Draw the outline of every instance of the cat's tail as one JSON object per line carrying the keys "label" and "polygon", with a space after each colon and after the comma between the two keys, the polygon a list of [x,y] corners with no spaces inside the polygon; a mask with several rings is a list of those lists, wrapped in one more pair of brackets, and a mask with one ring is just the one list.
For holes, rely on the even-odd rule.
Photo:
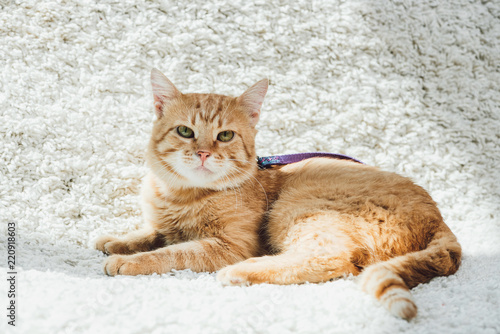
{"label": "cat's tail", "polygon": [[396,257],[384,262],[376,263],[367,267],[360,275],[360,283],[363,290],[377,298],[392,314],[400,317],[409,320],[416,316],[417,312],[417,308],[409,289],[421,283],[427,282],[434,277],[439,276],[445,276],[453,274],[457,271],[461,261],[461,247],[456,238],[448,228],[436,233],[431,241],[425,249]]}

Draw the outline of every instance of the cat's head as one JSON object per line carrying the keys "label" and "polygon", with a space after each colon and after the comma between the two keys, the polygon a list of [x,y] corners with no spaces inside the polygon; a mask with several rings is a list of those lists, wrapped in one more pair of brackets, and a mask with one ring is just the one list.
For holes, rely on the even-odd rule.
{"label": "cat's head", "polygon": [[254,142],[256,133],[255,126],[258,122],[260,111],[268,86],[268,79],[260,80],[237,98],[214,94],[183,94],[159,71],[153,68],[151,75],[155,110],[157,118],[154,124],[152,135],[148,150],[147,160],[155,175],[172,187],[192,187],[216,189],[224,189],[234,187],[252,177],[257,168]]}

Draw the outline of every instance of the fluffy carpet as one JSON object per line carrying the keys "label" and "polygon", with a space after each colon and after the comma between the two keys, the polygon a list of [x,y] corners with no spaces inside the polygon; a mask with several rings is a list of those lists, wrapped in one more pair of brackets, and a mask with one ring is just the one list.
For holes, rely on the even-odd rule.
{"label": "fluffy carpet", "polygon": [[[500,333],[500,51],[500,2],[475,0],[353,1],[332,0],[274,1],[141,1],[137,0],[13,1],[0,1],[0,216],[2,237],[7,234],[7,222],[17,223],[16,268],[18,272],[16,328],[7,325],[7,297],[3,288],[1,328],[20,333],[486,333]],[[182,92],[215,92],[237,96],[259,79],[267,77],[271,83],[258,127],[257,154],[264,155],[313,151],[327,151],[351,155],[367,163],[408,176],[431,193],[464,248],[463,265],[456,275],[432,280],[413,289],[420,314],[410,323],[393,317],[374,300],[360,291],[353,276],[328,283],[282,286],[221,287],[213,274],[184,271],[141,277],[105,277],[101,268],[105,256],[92,248],[91,241],[101,234],[121,235],[142,225],[137,192],[145,172],[144,155],[154,116],[149,78],[151,67],[160,68]],[[7,289],[7,240],[1,237],[0,282]]]}

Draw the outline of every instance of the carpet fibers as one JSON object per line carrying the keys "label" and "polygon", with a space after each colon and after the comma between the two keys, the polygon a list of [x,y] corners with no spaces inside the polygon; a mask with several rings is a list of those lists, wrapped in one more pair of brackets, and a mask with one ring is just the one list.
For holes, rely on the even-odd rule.
{"label": "carpet fibers", "polygon": [[[76,0],[38,1],[4,0],[0,2],[0,237],[1,332],[24,333],[459,333],[500,333],[500,59],[500,4],[498,0],[401,0],[203,1]],[[122,235],[141,226],[138,192],[141,178],[145,175],[144,156],[154,117],[149,79],[150,68],[157,67],[183,92],[213,92],[237,96],[253,83],[267,76],[271,83],[258,127],[257,154],[262,155],[323,151],[346,154],[368,163],[409,177],[429,191],[464,248],[463,265],[454,276],[433,280],[412,290],[420,312],[410,323],[393,317],[374,300],[359,289],[354,276],[326,283],[282,286],[221,287],[212,273],[174,272],[163,275],[106,278],[101,269],[105,256],[91,247],[92,240],[103,234]],[[16,224],[16,327],[8,325],[8,282],[7,241],[8,221]]]}

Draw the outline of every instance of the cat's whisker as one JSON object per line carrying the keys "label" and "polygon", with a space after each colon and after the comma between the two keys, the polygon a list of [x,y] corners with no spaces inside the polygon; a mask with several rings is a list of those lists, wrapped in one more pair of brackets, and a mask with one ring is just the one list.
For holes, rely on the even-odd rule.
{"label": "cat's whisker", "polygon": [[183,109],[184,115],[189,117],[189,112],[191,109],[190,107],[189,109],[184,100],[184,99],[181,98],[180,100],[184,106],[185,108]]}
{"label": "cat's whisker", "polygon": [[[269,205],[267,194],[262,185],[256,178],[252,176],[260,185],[265,195],[266,199],[266,205],[268,209]],[[238,161],[244,163],[249,164],[252,162],[248,161],[239,159],[225,159],[228,161]],[[231,166],[233,167],[240,171],[242,171],[248,174],[248,175],[252,175],[251,174],[236,166]],[[235,175],[233,172],[232,175]],[[241,189],[240,192],[241,194]]]}
{"label": "cat's whisker", "polygon": [[[235,208],[235,213],[238,209],[238,202],[237,189],[240,193],[241,201],[241,205],[243,205],[241,191],[239,188],[234,186],[234,183],[231,182],[230,177],[229,179],[230,174],[226,173],[222,176],[225,179],[227,179],[228,184],[230,188],[231,189],[232,189],[235,196],[236,203]],[[224,189],[227,194],[227,188],[224,188]]]}
{"label": "cat's whisker", "polygon": [[[159,172],[161,172],[160,178],[162,178],[166,177],[166,181],[165,184],[167,185],[171,185],[171,181],[178,183],[179,180],[177,176],[166,169],[165,168],[164,166],[160,166],[160,168]],[[167,200],[165,196],[165,203],[167,206]]]}
{"label": "cat's whisker", "polygon": [[[236,184],[236,185],[232,182],[231,182],[229,177],[227,177],[228,181],[231,183],[233,191],[234,189],[235,191],[235,195],[237,200],[237,196],[236,191],[238,191],[240,195],[241,203],[242,207],[243,205],[243,196],[241,191],[241,187],[240,186]],[[236,175],[229,170],[228,170],[226,174],[230,176],[234,175]]]}
{"label": "cat's whisker", "polygon": [[222,112],[220,117],[222,118],[226,118],[227,114],[226,116],[226,113],[231,105],[233,101],[231,100],[227,105],[223,112]]}
{"label": "cat's whisker", "polygon": [[265,196],[266,200],[266,210],[270,209],[269,208],[269,203],[268,199],[267,192],[266,192],[264,187],[258,179],[250,173],[241,168],[240,168],[236,166],[231,166],[234,168],[241,172],[242,172],[248,175],[254,179],[260,186]]}
{"label": "cat's whisker", "polygon": [[169,164],[165,161],[163,160],[159,160],[155,162],[150,166],[152,167],[160,164],[163,169],[165,167],[161,164]]}
{"label": "cat's whisker", "polygon": [[167,182],[170,183],[171,180],[178,181],[179,181],[178,174],[174,169],[174,173],[171,172],[167,170],[166,169],[163,165],[163,164],[167,164],[172,168],[167,162],[163,160],[160,160],[155,162],[151,165],[151,167],[155,166],[160,165],[160,169],[165,172],[165,174],[169,176],[169,178]]}
{"label": "cat's whisker", "polygon": [[[236,206],[235,204],[236,210],[238,206],[238,199],[235,193]],[[230,182],[228,177],[225,175],[222,176],[223,180],[227,179],[228,181],[229,182]],[[224,187],[225,194],[227,195],[228,193],[228,188],[226,187]],[[234,190],[232,187],[230,188]]]}
{"label": "cat's whisker", "polygon": [[250,161],[238,159],[225,159],[228,161],[237,161],[245,163],[251,163]]}

